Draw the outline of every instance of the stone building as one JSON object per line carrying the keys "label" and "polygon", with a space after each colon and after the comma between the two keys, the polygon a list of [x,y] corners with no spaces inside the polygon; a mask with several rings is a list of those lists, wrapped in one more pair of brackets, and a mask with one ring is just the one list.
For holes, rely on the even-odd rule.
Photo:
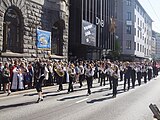
{"label": "stone building", "polygon": [[[14,58],[18,57],[22,58],[23,57],[27,58],[40,57],[51,57],[49,56],[55,57],[62,56],[66,58],[67,58],[68,54],[68,27],[69,11],[69,7],[68,0],[0,0],[0,54],[1,52],[0,57],[4,59],[10,57],[14,57]],[[51,49],[37,49],[36,44],[36,32],[37,28],[40,29],[51,32]]]}

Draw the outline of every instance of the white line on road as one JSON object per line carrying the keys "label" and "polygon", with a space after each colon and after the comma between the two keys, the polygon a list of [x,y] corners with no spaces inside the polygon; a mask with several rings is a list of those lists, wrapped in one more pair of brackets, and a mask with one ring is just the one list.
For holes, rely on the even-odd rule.
{"label": "white line on road", "polygon": [[87,100],[89,99],[87,98],[80,100],[76,102],[77,104]]}

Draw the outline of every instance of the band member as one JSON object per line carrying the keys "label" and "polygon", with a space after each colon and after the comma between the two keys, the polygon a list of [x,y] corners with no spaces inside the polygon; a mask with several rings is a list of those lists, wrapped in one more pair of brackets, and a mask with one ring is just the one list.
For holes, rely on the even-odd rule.
{"label": "band member", "polygon": [[104,63],[102,63],[100,67],[101,80],[100,78],[101,82],[100,80],[100,86],[102,86],[102,82],[104,82],[103,85],[105,86],[105,78],[106,72],[106,68]]}
{"label": "band member", "polygon": [[69,77],[69,81],[68,94],[70,91],[73,92],[73,82],[75,78],[76,73],[75,68],[76,67],[72,64],[71,64],[68,69]]}
{"label": "band member", "polygon": [[56,70],[55,70],[58,76],[56,77],[58,77],[58,81],[59,87],[57,91],[58,91],[58,92],[63,90],[63,82],[64,72],[62,63],[60,63],[56,68]]}
{"label": "band member", "polygon": [[121,62],[119,69],[120,67],[120,81],[123,81],[124,69],[124,67]]}
{"label": "band member", "polygon": [[126,65],[125,69],[124,78],[124,92],[126,89],[126,82],[128,82],[128,91],[130,88],[130,82],[131,74],[131,70],[132,70],[129,64],[131,63],[127,62],[124,64]]}
{"label": "band member", "polygon": [[147,83],[147,70],[146,65],[143,65],[142,68],[142,74],[144,78],[144,83]]}
{"label": "band member", "polygon": [[141,85],[141,80],[142,76],[141,67],[139,64],[137,67],[137,78],[139,86]]}
{"label": "band member", "polygon": [[111,71],[111,78],[113,82],[113,97],[115,98],[117,94],[118,78],[119,78],[118,70],[118,66],[116,65],[114,65],[110,68],[112,68]]}
{"label": "band member", "polygon": [[148,80],[150,81],[152,77],[152,67],[150,63],[148,66]]}
{"label": "band member", "polygon": [[80,63],[79,69],[80,67],[80,73],[79,77],[80,89],[83,85],[82,82],[84,79],[84,70],[83,63]]}
{"label": "band member", "polygon": [[45,76],[44,75],[44,69],[43,71],[44,67],[41,65],[40,61],[37,61],[35,65],[35,73],[36,85],[36,89],[38,93],[38,98],[37,103],[40,103],[38,102],[43,101],[42,88],[42,84],[44,80]]}
{"label": "band member", "polygon": [[87,64],[85,75],[86,76],[87,84],[88,91],[87,95],[90,95],[91,94],[91,90],[90,90],[92,82],[93,76],[94,76],[94,72],[92,68],[91,64]]}
{"label": "band member", "polygon": [[136,72],[135,65],[133,63],[131,66],[131,75],[132,87],[133,89],[135,86],[136,76]]}

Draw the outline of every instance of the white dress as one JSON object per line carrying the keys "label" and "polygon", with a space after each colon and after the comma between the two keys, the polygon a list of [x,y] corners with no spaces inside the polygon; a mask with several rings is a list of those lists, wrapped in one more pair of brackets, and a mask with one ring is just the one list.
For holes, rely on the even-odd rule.
{"label": "white dress", "polygon": [[13,77],[11,89],[13,90],[17,90],[18,81],[17,80],[18,70],[16,66],[13,70]]}
{"label": "white dress", "polygon": [[24,89],[24,82],[23,84],[24,78],[22,73],[21,73],[19,74],[18,75],[19,87],[20,90]]}

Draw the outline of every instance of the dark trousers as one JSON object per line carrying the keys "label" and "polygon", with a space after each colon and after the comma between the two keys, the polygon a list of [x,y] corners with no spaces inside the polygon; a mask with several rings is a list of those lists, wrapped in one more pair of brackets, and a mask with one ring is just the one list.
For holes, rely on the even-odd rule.
{"label": "dark trousers", "polygon": [[132,88],[136,87],[135,86],[135,82],[136,78],[135,74],[133,75],[131,75],[132,84]]}
{"label": "dark trousers", "polygon": [[120,71],[120,81],[123,81],[123,71]]}
{"label": "dark trousers", "polygon": [[80,87],[84,86],[83,85],[82,82],[84,79],[84,75],[80,75],[79,78]]}
{"label": "dark trousers", "polygon": [[152,76],[152,70],[150,68],[148,71],[148,80],[151,80]]}
{"label": "dark trousers", "polygon": [[124,80],[124,92],[126,88],[126,84],[128,81],[128,91],[130,88],[130,77],[125,77]]}
{"label": "dark trousers", "polygon": [[109,76],[109,81],[110,89],[112,89],[112,78],[113,77]]}
{"label": "dark trousers", "polygon": [[113,82],[113,96],[116,96],[117,94],[117,89],[118,83],[118,79],[116,79],[113,77],[111,78]]}
{"label": "dark trousers", "polygon": [[144,79],[144,83],[147,83],[147,73],[145,72],[143,72]]}
{"label": "dark trousers", "polygon": [[104,87],[105,85],[105,74],[102,74],[101,77],[100,81],[101,79],[100,84],[101,87],[103,82]]}
{"label": "dark trousers", "polygon": [[137,78],[139,86],[141,85],[141,81],[142,75],[141,77],[141,72],[137,72]]}
{"label": "dark trousers", "polygon": [[63,82],[63,77],[59,77],[58,79],[59,89],[58,88],[59,91],[63,90],[63,84],[62,86]]}
{"label": "dark trousers", "polygon": [[92,82],[92,77],[90,76],[91,77],[86,77],[87,82],[88,94],[91,94],[91,90],[90,90]]}
{"label": "dark trousers", "polygon": [[69,83],[68,92],[71,92],[69,91],[73,92],[73,80],[74,78],[69,76]]}

